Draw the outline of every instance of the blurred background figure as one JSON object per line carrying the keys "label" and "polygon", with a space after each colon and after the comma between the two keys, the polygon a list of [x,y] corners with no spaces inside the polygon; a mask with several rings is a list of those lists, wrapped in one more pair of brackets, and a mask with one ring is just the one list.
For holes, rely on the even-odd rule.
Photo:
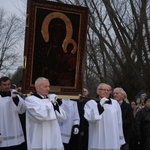
{"label": "blurred background figure", "polygon": [[137,111],[138,107],[136,102],[135,101],[131,101],[131,104],[130,102],[133,112],[134,120],[134,124],[132,128],[132,135],[129,142],[131,143],[129,143],[130,147],[130,150],[137,149],[135,150],[139,150],[138,141],[137,134],[135,130],[135,118]]}
{"label": "blurred background figure", "polygon": [[123,95],[123,100],[127,103],[129,104],[130,103],[127,96],[127,93],[125,91],[121,94]]}
{"label": "blurred background figure", "polygon": [[89,92],[87,88],[83,88],[82,95],[84,97],[85,97],[85,99],[83,98],[81,102],[78,102],[78,106],[80,118],[80,150],[87,150],[88,148],[88,126],[89,126],[88,122],[84,117],[84,109],[83,109],[85,104],[87,101],[87,99],[86,99],[89,95]]}
{"label": "blurred background figure", "polygon": [[131,105],[133,112],[133,116],[135,117],[138,107],[135,101],[131,101]]}
{"label": "blurred background figure", "polygon": [[89,91],[85,88],[83,88],[83,91],[82,96],[84,97],[88,97],[89,95]]}
{"label": "blurred background figure", "polygon": [[135,121],[135,130],[137,134],[138,138],[138,143],[140,146],[140,150],[150,150],[150,94],[149,94],[145,96],[144,104],[145,104],[143,108],[139,109],[137,113],[136,112]]}
{"label": "blurred background figure", "polygon": [[145,103],[144,102],[146,95],[146,93],[144,93],[140,95],[140,104],[139,102],[137,111],[142,108],[144,107]]}

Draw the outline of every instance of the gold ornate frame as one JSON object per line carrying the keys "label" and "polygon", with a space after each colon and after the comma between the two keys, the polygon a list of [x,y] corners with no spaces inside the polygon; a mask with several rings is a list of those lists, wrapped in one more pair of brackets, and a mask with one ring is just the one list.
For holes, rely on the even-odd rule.
{"label": "gold ornate frame", "polygon": [[83,86],[83,79],[85,67],[86,51],[87,28],[88,18],[88,8],[84,7],[77,6],[59,3],[42,0],[28,0],[27,13],[25,40],[24,61],[23,80],[22,91],[26,93],[29,92],[34,91],[34,83],[36,79],[41,76],[45,77],[49,79],[51,84],[51,92],[58,94],[73,95],[81,94]]}

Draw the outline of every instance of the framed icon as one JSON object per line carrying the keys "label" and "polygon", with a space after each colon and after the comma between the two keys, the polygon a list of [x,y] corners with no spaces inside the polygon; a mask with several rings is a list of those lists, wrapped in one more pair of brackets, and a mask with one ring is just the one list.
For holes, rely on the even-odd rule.
{"label": "framed icon", "polygon": [[81,94],[83,86],[84,81],[83,80],[85,67],[86,55],[86,43],[87,35],[88,13],[88,8],[79,6],[65,4],[43,0],[28,0],[27,7],[27,15],[26,28],[25,39],[24,62],[22,90],[26,93],[34,90],[34,84],[35,80],[39,77],[45,77],[50,80],[51,88],[51,92],[60,94],[71,95]]}

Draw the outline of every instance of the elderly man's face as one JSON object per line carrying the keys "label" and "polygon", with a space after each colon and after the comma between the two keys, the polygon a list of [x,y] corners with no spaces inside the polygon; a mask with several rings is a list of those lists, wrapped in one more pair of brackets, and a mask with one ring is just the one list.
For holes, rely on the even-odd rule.
{"label": "elderly man's face", "polygon": [[113,98],[119,102],[120,101],[123,99],[123,94],[121,93],[122,92],[116,89],[113,91]]}
{"label": "elderly man's face", "polygon": [[102,84],[97,90],[97,95],[98,93],[99,97],[103,98],[104,97],[109,98],[111,91],[111,87],[110,86],[106,84]]}
{"label": "elderly man's face", "polygon": [[44,80],[42,81],[41,81],[40,85],[39,85],[36,87],[35,87],[38,94],[42,95],[43,96],[47,96],[49,94],[50,90],[50,85],[49,81],[45,80]]}

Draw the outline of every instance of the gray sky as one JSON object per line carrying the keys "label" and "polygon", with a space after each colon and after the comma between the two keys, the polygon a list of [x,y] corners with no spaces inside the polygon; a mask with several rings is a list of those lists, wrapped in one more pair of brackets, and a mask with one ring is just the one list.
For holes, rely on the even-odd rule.
{"label": "gray sky", "polygon": [[26,1],[27,0],[0,0],[0,7],[3,7],[4,10],[10,13],[15,13],[19,15],[20,14],[20,10],[22,10],[24,13],[26,10],[26,5],[25,7]]}

